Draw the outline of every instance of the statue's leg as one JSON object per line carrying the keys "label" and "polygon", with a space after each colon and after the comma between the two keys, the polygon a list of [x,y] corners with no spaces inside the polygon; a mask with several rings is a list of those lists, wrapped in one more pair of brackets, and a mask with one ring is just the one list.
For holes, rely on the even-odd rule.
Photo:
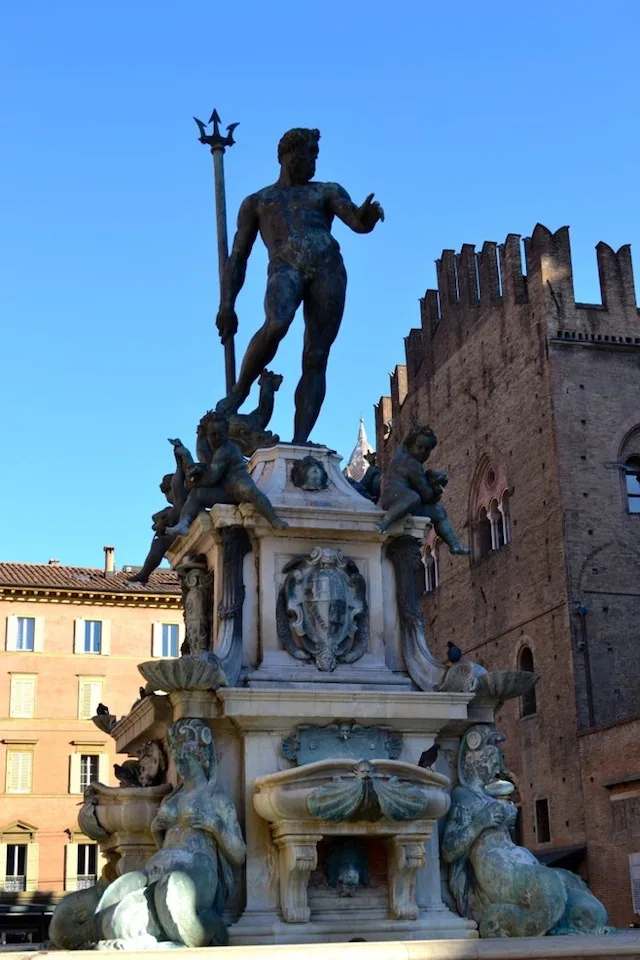
{"label": "statue's leg", "polygon": [[304,284],[303,274],[289,265],[277,262],[270,262],[265,300],[266,321],[253,337],[246,350],[237,383],[228,398],[217,405],[217,409],[225,413],[235,413],[247,397],[253,384],[275,355],[280,342],[287,332],[301,303]]}
{"label": "statue's leg", "polygon": [[424,505],[420,511],[420,515],[429,517],[432,521],[435,532],[449,547],[451,553],[466,555],[471,551],[460,541],[455,532],[449,519],[445,509],[440,503],[434,505]]}
{"label": "statue's leg", "polygon": [[167,528],[167,533],[173,537],[186,535],[190,525],[198,514],[203,510],[219,503],[228,503],[228,499],[225,494],[223,489],[219,487],[201,487],[190,490],[182,510],[179,522],[174,526]]}
{"label": "statue's leg", "polygon": [[287,522],[279,518],[268,498],[260,491],[251,479],[250,482],[243,485],[238,491],[238,499],[242,498],[240,502],[250,502],[261,515],[275,528],[280,529],[284,529],[288,527]]}
{"label": "statue's leg", "polygon": [[153,571],[155,571],[162,561],[167,550],[168,550],[175,539],[176,536],[166,535],[155,536],[152,542],[150,549],[142,567],[139,572],[130,578],[130,582],[134,582],[147,583],[149,577]]}
{"label": "statue's leg", "polygon": [[302,362],[302,376],[295,393],[294,443],[305,444],[318,418],[326,392],[326,371],[330,350],[339,330],[344,310],[347,276],[341,260],[318,270],[305,292],[304,305],[305,332]]}
{"label": "statue's leg", "polygon": [[414,514],[419,510],[421,503],[420,497],[415,491],[410,491],[405,496],[399,497],[391,504],[378,524],[378,528],[380,532],[384,532],[395,522],[410,514]]}

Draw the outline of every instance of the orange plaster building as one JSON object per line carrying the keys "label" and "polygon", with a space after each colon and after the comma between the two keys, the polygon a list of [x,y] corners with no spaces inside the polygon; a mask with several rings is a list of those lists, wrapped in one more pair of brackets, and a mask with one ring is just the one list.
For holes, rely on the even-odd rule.
{"label": "orange plaster building", "polygon": [[152,657],[178,656],[184,626],[178,576],[165,568],[155,572],[147,585],[129,583],[131,568],[116,572],[113,548],[106,548],[104,569],[68,567],[51,560],[48,564],[0,563],[0,628],[4,633],[0,682],[0,943],[43,940],[51,911],[64,892],[94,883],[101,870],[97,846],[78,831],[77,814],[84,787],[94,779],[114,786],[113,764],[116,759],[113,741],[90,721],[101,702],[118,717],[128,712],[142,682],[136,664]]}

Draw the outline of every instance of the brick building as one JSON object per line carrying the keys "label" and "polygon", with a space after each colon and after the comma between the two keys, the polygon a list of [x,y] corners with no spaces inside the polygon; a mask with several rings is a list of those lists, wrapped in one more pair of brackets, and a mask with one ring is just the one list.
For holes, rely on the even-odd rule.
{"label": "brick building", "polygon": [[[567,866],[584,875],[608,908],[612,922],[624,926],[636,918],[632,896],[633,863],[640,858],[640,496],[640,331],[629,246],[615,252],[603,242],[596,246],[602,304],[575,303],[568,229],[552,232],[539,224],[522,248],[519,236],[509,235],[503,245],[485,243],[479,253],[467,243],[458,254],[448,249],[437,262],[438,290],[428,290],[421,304],[421,325],[405,339],[406,363],[391,376],[391,394],[376,407],[377,450],[383,468],[415,415],[432,426],[440,440],[431,460],[451,476],[444,500],[455,527],[472,545],[472,558],[451,557],[431,536],[424,548],[427,588],[424,607],[432,649],[444,660],[448,641],[454,641],[472,658],[493,669],[535,669],[541,677],[534,696],[504,706],[498,722],[507,735],[506,758],[516,778],[521,814],[519,825],[524,843],[546,863]],[[640,914],[640,880],[635,910]]]}
{"label": "brick building", "polygon": [[49,564],[0,563],[0,617],[5,635],[0,682],[0,906],[0,942],[11,942],[18,930],[39,941],[46,932],[50,911],[63,892],[93,883],[101,868],[95,843],[78,832],[77,815],[85,785],[95,778],[113,786],[114,743],[90,721],[101,701],[117,716],[127,713],[142,681],[136,664],[153,656],[178,655],[183,622],[178,577],[168,569],[155,572],[146,586],[128,583],[128,572],[115,570],[113,550],[105,547],[105,569],[67,567],[50,560]]}

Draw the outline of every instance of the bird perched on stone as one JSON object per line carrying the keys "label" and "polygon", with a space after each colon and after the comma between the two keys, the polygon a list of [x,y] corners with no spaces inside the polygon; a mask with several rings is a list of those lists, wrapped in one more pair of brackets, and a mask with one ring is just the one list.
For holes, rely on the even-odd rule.
{"label": "bird perched on stone", "polygon": [[458,663],[462,657],[462,650],[455,644],[448,640],[447,645],[448,650],[447,657],[448,662],[452,664]]}
{"label": "bird perched on stone", "polygon": [[109,715],[109,710],[107,706],[101,703],[99,703],[96,710],[96,715]]}
{"label": "bird perched on stone", "polygon": [[418,766],[427,769],[431,769],[437,758],[439,751],[439,744],[434,744],[428,749],[422,753],[418,762]]}

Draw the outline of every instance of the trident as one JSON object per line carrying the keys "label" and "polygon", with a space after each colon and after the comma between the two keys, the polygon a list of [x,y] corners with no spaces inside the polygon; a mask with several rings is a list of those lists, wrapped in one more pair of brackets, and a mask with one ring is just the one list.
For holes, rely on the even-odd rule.
{"label": "trident", "polygon": [[[209,146],[213,157],[218,256],[219,282],[222,289],[223,275],[228,256],[227,223],[223,156],[226,148],[234,145],[233,132],[239,124],[233,123],[227,127],[227,136],[222,136],[218,125],[222,122],[215,108],[207,124],[194,117],[200,132],[199,142]],[[223,342],[225,354],[225,369],[226,391],[228,396],[235,385],[236,373],[234,334],[230,334]],[[211,134],[206,134],[206,127],[213,123],[213,130]]]}

